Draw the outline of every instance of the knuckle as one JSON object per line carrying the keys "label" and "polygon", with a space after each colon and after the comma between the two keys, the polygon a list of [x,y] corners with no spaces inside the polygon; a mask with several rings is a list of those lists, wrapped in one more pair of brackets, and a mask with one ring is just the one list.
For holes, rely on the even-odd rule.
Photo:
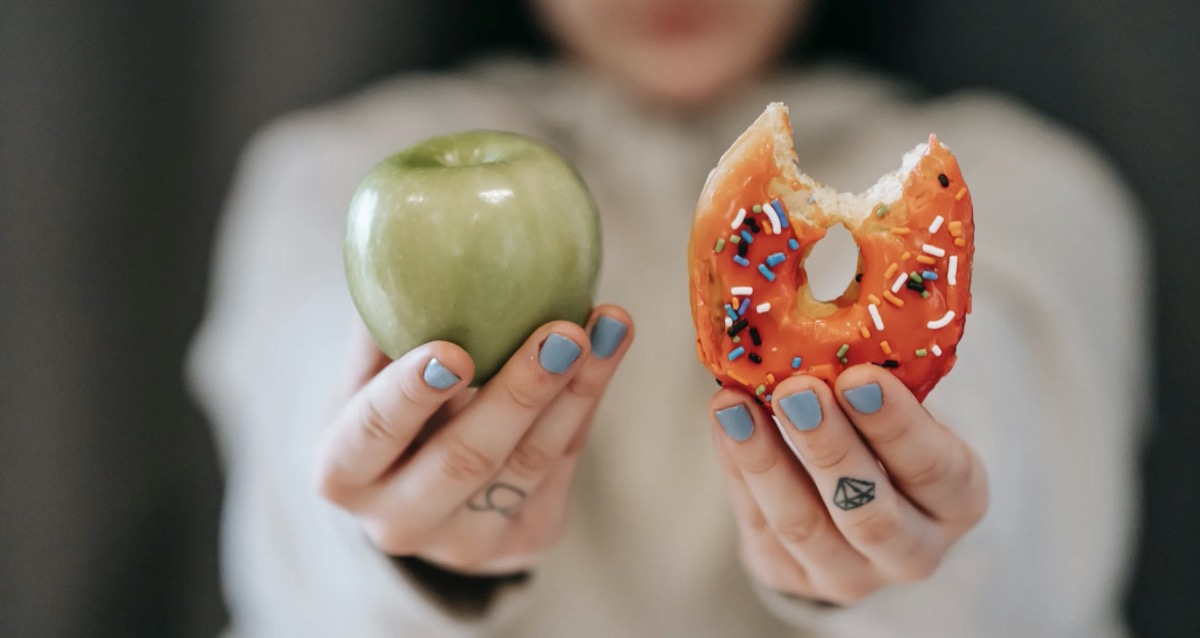
{"label": "knuckle", "polygon": [[510,382],[506,382],[501,384],[504,389],[509,400],[518,407],[528,410],[538,410],[542,405],[543,401],[535,393],[531,392],[529,388],[537,384],[517,384]]}
{"label": "knuckle", "polygon": [[749,475],[761,475],[766,473],[773,469],[779,463],[781,456],[775,451],[772,450],[765,453],[749,455],[743,458],[738,459],[738,465],[742,471]]}
{"label": "knuckle", "polygon": [[455,482],[480,482],[493,475],[497,468],[497,463],[485,454],[474,447],[459,436],[451,436],[448,441],[441,459],[443,474]]}
{"label": "knuckle", "polygon": [[583,398],[596,399],[600,398],[603,394],[607,385],[607,380],[600,376],[582,373],[575,376],[568,384],[567,391]]}
{"label": "knuckle", "polygon": [[846,459],[850,452],[851,447],[847,444],[838,444],[834,443],[827,445],[820,445],[810,448],[809,452],[806,456],[808,463],[813,469],[822,470],[828,470],[839,465]]}
{"label": "knuckle", "polygon": [[365,435],[372,440],[381,441],[388,441],[396,438],[396,434],[392,429],[387,419],[375,400],[368,395],[364,399],[361,404],[358,422]]}
{"label": "knuckle", "polygon": [[827,599],[831,602],[841,605],[850,605],[858,603],[864,600],[876,591],[878,587],[872,583],[859,579],[837,583],[831,590]]}
{"label": "knuckle", "polygon": [[786,544],[801,545],[812,539],[820,527],[820,519],[811,513],[804,513],[779,522],[772,527],[776,536]]}
{"label": "knuckle", "polygon": [[753,507],[746,515],[747,518],[746,523],[751,530],[758,531],[764,531],[769,529],[769,523],[761,509],[757,507]]}
{"label": "knuckle", "polygon": [[416,535],[405,526],[375,523],[364,526],[371,541],[384,553],[391,556],[402,556],[411,555],[417,552],[419,548]]}
{"label": "knuckle", "polygon": [[933,576],[939,566],[940,561],[930,558],[925,558],[917,561],[909,567],[907,572],[904,576],[904,582],[922,582],[927,580]]}
{"label": "knuckle", "polygon": [[523,440],[514,449],[509,460],[509,469],[519,478],[529,481],[535,480],[544,474],[557,457],[557,456],[533,441]]}
{"label": "knuckle", "polygon": [[879,508],[867,514],[851,524],[852,533],[865,545],[880,545],[885,544],[898,537],[902,530],[902,522],[898,513],[893,508]]}
{"label": "knuckle", "polygon": [[961,476],[963,472],[952,467],[956,463],[946,454],[932,454],[926,462],[920,465],[902,480],[907,486],[915,488],[924,488],[945,483],[956,475]]}

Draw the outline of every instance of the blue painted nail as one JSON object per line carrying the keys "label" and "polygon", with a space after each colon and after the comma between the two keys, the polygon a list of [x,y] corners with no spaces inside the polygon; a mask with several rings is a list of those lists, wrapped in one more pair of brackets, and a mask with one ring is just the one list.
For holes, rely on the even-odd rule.
{"label": "blue painted nail", "polygon": [[804,431],[815,429],[822,421],[822,410],[818,399],[811,389],[780,398],[778,403],[790,422],[799,430]]}
{"label": "blue painted nail", "polygon": [[731,438],[737,441],[744,441],[750,437],[754,429],[753,420],[744,405],[740,404],[714,412],[722,427]]}
{"label": "blue painted nail", "polygon": [[864,414],[872,414],[879,411],[882,406],[883,400],[881,388],[877,383],[870,383],[865,385],[843,391],[843,395],[855,410]]}
{"label": "blue painted nail", "polygon": [[440,390],[444,390],[450,388],[462,379],[434,358],[427,363],[423,372],[423,378],[425,382],[434,388]]}
{"label": "blue painted nail", "polygon": [[549,372],[557,374],[562,374],[574,363],[581,353],[581,347],[571,340],[553,332],[543,343],[539,353],[539,362],[542,367]]}
{"label": "blue painted nail", "polygon": [[622,342],[627,332],[627,327],[624,323],[601,314],[593,326],[590,335],[590,340],[593,354],[601,358],[607,358],[613,354]]}

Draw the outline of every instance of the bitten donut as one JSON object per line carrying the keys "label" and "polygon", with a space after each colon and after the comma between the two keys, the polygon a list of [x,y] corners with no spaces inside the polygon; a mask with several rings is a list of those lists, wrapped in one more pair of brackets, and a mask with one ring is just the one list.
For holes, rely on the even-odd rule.
{"label": "bitten donut", "polygon": [[[768,405],[775,384],[793,374],[813,375],[831,383],[848,366],[869,362],[887,368],[922,400],[953,366],[971,302],[970,285],[974,233],[971,196],[953,154],[933,136],[904,156],[900,170],[885,176],[863,194],[840,193],[819,184],[798,169],[786,106],[774,102],[722,157],[705,184],[695,213],[689,248],[690,296],[700,359],[722,385],[743,388]],[[847,227],[859,248],[858,273],[839,298],[820,302],[811,295],[804,263],[813,246],[837,223]]]}

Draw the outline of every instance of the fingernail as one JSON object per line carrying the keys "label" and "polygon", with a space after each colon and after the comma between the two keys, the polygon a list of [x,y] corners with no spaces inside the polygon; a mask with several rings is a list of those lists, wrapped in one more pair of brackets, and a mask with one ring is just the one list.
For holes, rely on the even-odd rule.
{"label": "fingernail", "polygon": [[812,390],[807,390],[780,398],[778,403],[790,422],[799,430],[804,431],[815,429],[820,423],[822,419],[822,410],[818,399]]}
{"label": "fingernail", "polygon": [[581,347],[571,340],[553,332],[543,343],[539,353],[539,364],[550,373],[560,374],[566,371],[581,354]]}
{"label": "fingernail", "polygon": [[423,378],[426,383],[435,389],[442,390],[450,388],[462,379],[442,364],[436,358],[432,358],[426,365],[423,372]]}
{"label": "fingernail", "polygon": [[744,405],[739,404],[734,406],[722,409],[715,412],[717,419],[729,437],[737,441],[744,441],[750,437],[754,429],[753,420]]}
{"label": "fingernail", "polygon": [[870,383],[865,385],[853,388],[843,391],[843,395],[853,408],[860,413],[867,414],[873,414],[881,409],[883,400],[881,387],[876,383]]}
{"label": "fingernail", "polygon": [[593,354],[601,358],[607,358],[612,355],[621,343],[627,332],[627,327],[624,323],[601,314],[591,329],[590,340]]}

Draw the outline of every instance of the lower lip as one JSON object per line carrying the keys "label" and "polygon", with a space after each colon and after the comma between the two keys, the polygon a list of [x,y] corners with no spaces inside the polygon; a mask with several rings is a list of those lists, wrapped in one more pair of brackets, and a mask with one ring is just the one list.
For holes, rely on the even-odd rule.
{"label": "lower lip", "polygon": [[688,5],[674,7],[670,6],[653,10],[648,15],[644,23],[647,35],[656,40],[671,40],[693,36],[706,30],[713,20],[701,9]]}

